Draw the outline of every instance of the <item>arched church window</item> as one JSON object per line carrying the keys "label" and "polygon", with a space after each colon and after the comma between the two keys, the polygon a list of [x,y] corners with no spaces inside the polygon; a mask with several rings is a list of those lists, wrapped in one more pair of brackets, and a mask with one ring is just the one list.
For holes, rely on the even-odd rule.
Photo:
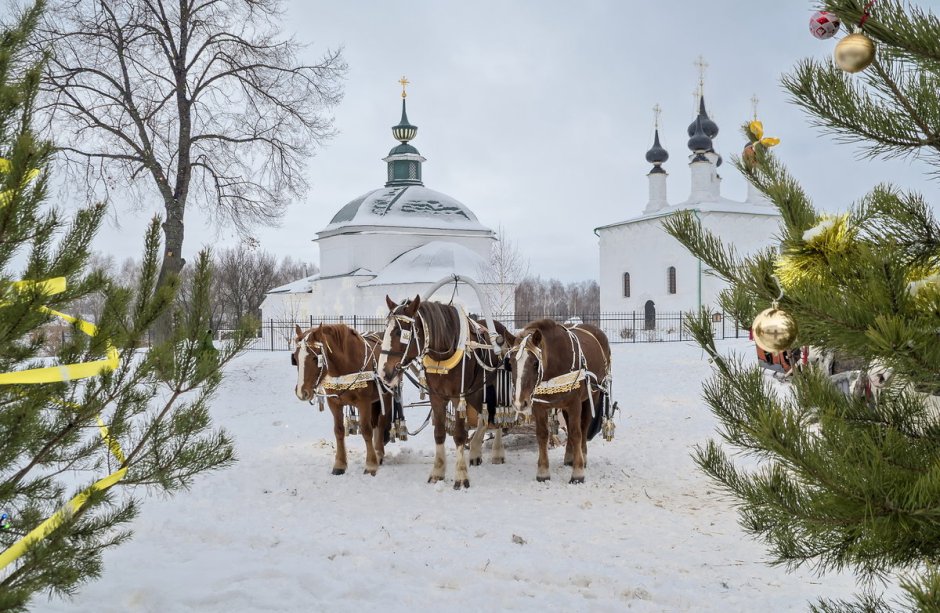
{"label": "arched church window", "polygon": [[630,279],[630,273],[626,271],[623,275],[623,296],[629,298],[631,294]]}
{"label": "arched church window", "polygon": [[669,294],[677,294],[676,272],[676,268],[674,266],[670,266],[667,271],[667,285]]}

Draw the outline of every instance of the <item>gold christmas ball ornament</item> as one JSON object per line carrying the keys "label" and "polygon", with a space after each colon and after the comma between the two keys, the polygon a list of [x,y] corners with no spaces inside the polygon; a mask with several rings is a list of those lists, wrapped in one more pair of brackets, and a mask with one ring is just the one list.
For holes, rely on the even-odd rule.
{"label": "gold christmas ball ornament", "polygon": [[758,314],[753,323],[752,328],[754,339],[758,346],[765,351],[776,352],[783,351],[791,348],[796,340],[798,329],[796,321],[786,312],[776,307],[771,307]]}
{"label": "gold christmas ball ornament", "polygon": [[853,33],[844,37],[835,47],[834,56],[836,65],[841,69],[850,73],[857,73],[868,67],[873,61],[875,57],[875,45],[866,35],[859,33]]}

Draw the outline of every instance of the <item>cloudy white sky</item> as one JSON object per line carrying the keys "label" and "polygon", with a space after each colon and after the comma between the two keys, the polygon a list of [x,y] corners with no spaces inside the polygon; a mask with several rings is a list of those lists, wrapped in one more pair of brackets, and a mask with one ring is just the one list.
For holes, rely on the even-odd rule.
{"label": "cloudy white sky", "polygon": [[[731,0],[650,2],[530,0],[495,1],[419,0],[407,2],[294,0],[289,3],[284,30],[309,43],[312,57],[327,47],[344,46],[349,67],[344,100],[334,113],[338,135],[309,162],[310,194],[290,208],[280,228],[257,231],[262,249],[318,262],[314,235],[345,202],[385,183],[383,157],[394,144],[389,128],[400,119],[399,77],[409,78],[409,119],[420,127],[414,144],[426,158],[424,184],[463,201],[490,227],[502,226],[531,260],[531,272],[568,281],[597,277],[598,251],[593,228],[639,214],[647,199],[645,152],[652,140],[652,105],[662,106],[661,142],[669,151],[669,196],[672,203],[686,199],[689,187],[685,128],[692,119],[698,73],[693,63],[701,53],[709,64],[704,84],[708,110],[722,129],[714,144],[727,159],[745,144],[736,127],[750,116],[750,97],[757,93],[766,133],[783,139],[777,150],[822,209],[841,209],[883,180],[922,190],[935,202],[937,183],[925,179],[927,167],[918,161],[858,161],[856,147],[837,143],[809,125],[803,113],[787,102],[778,78],[802,57],[830,55],[835,41],[817,41],[807,32],[811,1]],[[98,240],[98,248],[120,258],[138,254],[143,227],[152,212],[116,211]],[[208,227],[195,211],[187,214],[187,252],[205,245],[236,244],[234,232]],[[743,200],[745,182],[730,165],[723,166],[723,196]]]}

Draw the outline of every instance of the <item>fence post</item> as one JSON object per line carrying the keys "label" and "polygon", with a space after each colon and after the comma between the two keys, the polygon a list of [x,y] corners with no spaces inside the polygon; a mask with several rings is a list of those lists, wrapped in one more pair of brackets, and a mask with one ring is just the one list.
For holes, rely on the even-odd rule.
{"label": "fence post", "polygon": [[631,336],[633,344],[634,343],[636,343],[636,313],[634,310],[632,313],[632,332]]}
{"label": "fence post", "polygon": [[353,325],[352,327],[357,330],[358,330],[358,319],[357,315],[354,314],[353,317]]}
{"label": "fence post", "polygon": [[724,340],[726,337],[725,322],[726,324],[726,315],[723,311],[722,314],[722,339]]}
{"label": "fence post", "polygon": [[274,351],[274,323],[273,319],[269,319],[269,328],[271,343],[271,351]]}

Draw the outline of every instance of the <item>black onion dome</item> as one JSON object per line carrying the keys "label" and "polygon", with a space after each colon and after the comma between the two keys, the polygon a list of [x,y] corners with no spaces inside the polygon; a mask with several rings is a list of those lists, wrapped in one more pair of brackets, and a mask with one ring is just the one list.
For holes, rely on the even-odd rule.
{"label": "black onion dome", "polygon": [[[705,134],[708,138],[713,139],[718,135],[719,129],[716,123],[710,119],[706,111],[704,99],[704,95],[700,97],[699,113],[696,119],[701,118],[703,130]],[[688,127],[687,131],[688,136],[692,137],[695,131],[695,120]]]}
{"label": "black onion dome", "polygon": [[668,152],[661,146],[659,138],[658,128],[655,133],[653,146],[646,152],[646,161],[653,164],[658,165],[666,162],[669,156]]}
{"label": "black onion dome", "polygon": [[688,142],[688,148],[695,153],[703,153],[713,149],[711,140],[704,131],[702,117],[698,116],[693,125],[693,132]]}

